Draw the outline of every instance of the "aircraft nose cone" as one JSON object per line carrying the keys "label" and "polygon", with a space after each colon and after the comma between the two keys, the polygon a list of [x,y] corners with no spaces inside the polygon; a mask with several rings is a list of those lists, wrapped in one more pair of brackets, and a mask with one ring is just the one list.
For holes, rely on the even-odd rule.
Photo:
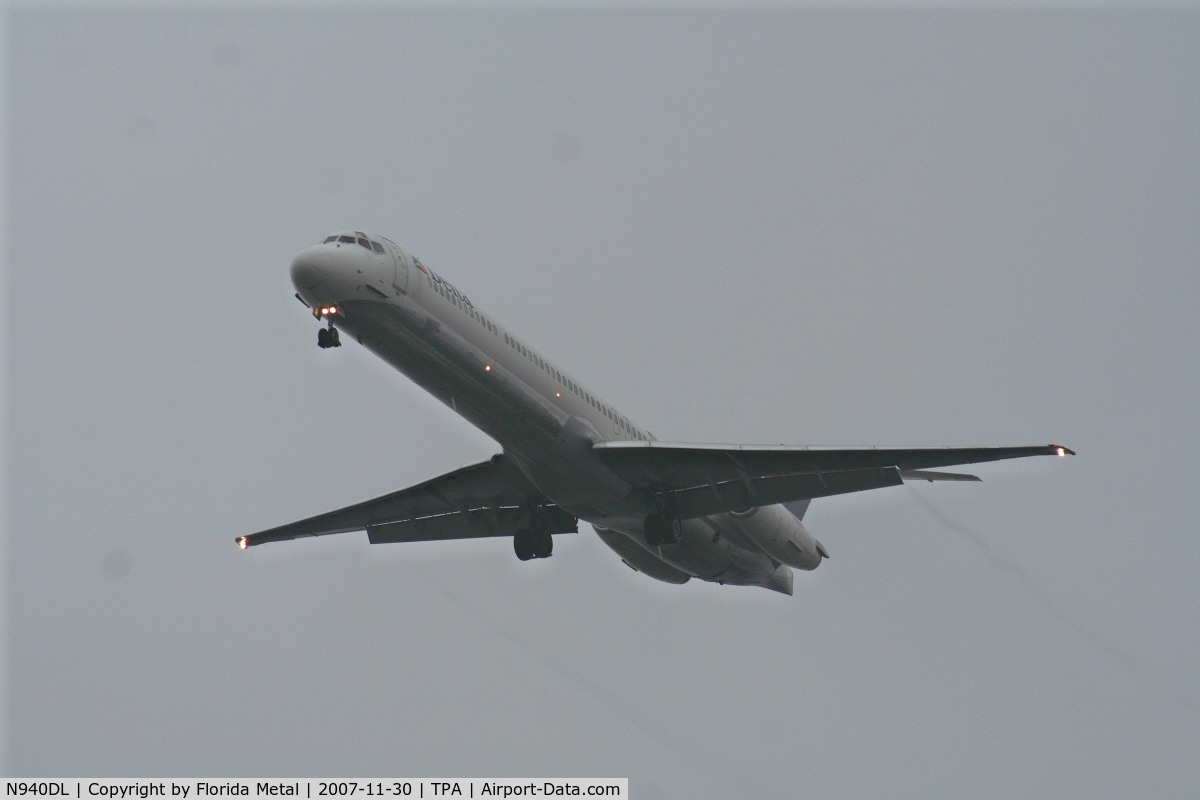
{"label": "aircraft nose cone", "polygon": [[298,290],[310,290],[319,286],[328,280],[332,272],[333,259],[331,254],[325,252],[319,247],[313,247],[300,252],[293,260],[291,267],[291,278],[294,285]]}

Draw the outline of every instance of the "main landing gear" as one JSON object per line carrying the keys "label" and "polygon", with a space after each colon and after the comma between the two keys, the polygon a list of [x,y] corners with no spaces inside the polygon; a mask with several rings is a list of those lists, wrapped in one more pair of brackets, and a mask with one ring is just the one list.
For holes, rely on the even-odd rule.
{"label": "main landing gear", "polygon": [[322,348],[341,347],[339,331],[331,325],[329,327],[320,329],[318,333],[318,346]]}
{"label": "main landing gear", "polygon": [[678,517],[668,514],[651,514],[646,517],[643,527],[644,536],[647,544],[655,546],[678,543],[682,535],[682,523]]}
{"label": "main landing gear", "polygon": [[520,560],[525,561],[537,558],[547,558],[551,556],[553,548],[553,541],[551,533],[540,531],[524,530],[517,532],[514,536],[514,549],[517,556]]}

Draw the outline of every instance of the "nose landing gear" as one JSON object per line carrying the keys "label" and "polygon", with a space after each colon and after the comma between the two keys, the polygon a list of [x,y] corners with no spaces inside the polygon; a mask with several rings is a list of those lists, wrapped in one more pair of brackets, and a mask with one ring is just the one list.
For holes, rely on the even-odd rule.
{"label": "nose landing gear", "polygon": [[318,333],[318,346],[322,348],[341,347],[339,331],[331,325],[327,328],[321,328]]}

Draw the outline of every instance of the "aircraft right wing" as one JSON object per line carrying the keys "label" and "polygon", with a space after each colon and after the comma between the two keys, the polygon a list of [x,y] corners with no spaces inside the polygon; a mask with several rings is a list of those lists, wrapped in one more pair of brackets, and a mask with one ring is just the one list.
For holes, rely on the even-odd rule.
{"label": "aircraft right wing", "polygon": [[511,536],[519,530],[533,528],[554,533],[576,532],[577,519],[554,505],[501,454],[488,461],[462,468],[409,488],[296,522],[237,538],[237,543],[243,548],[271,542],[366,529],[370,543],[422,541],[499,536]]}
{"label": "aircraft right wing", "polygon": [[905,478],[927,480],[979,480],[974,476],[927,471],[931,468],[1039,455],[1074,455],[1073,451],[1057,445],[979,448],[836,448],[670,443],[655,441],[610,441],[593,444],[593,450],[605,464],[623,479],[656,495],[667,510],[683,519],[723,512],[902,484]]}

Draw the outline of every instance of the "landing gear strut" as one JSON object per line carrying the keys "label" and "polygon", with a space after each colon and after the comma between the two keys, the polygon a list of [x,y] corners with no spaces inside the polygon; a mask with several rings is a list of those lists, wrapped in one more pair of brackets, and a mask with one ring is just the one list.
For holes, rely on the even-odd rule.
{"label": "landing gear strut", "polygon": [[644,522],[643,529],[646,542],[652,546],[659,546],[665,544],[675,544],[679,542],[682,534],[682,524],[678,517],[668,514],[652,514],[647,516]]}
{"label": "landing gear strut", "polygon": [[324,348],[338,347],[341,345],[339,331],[331,325],[327,328],[321,328],[318,333],[318,347]]}
{"label": "landing gear strut", "polygon": [[523,561],[539,558],[547,558],[551,556],[553,548],[553,539],[549,532],[525,530],[517,532],[514,536],[514,550],[518,558]]}

